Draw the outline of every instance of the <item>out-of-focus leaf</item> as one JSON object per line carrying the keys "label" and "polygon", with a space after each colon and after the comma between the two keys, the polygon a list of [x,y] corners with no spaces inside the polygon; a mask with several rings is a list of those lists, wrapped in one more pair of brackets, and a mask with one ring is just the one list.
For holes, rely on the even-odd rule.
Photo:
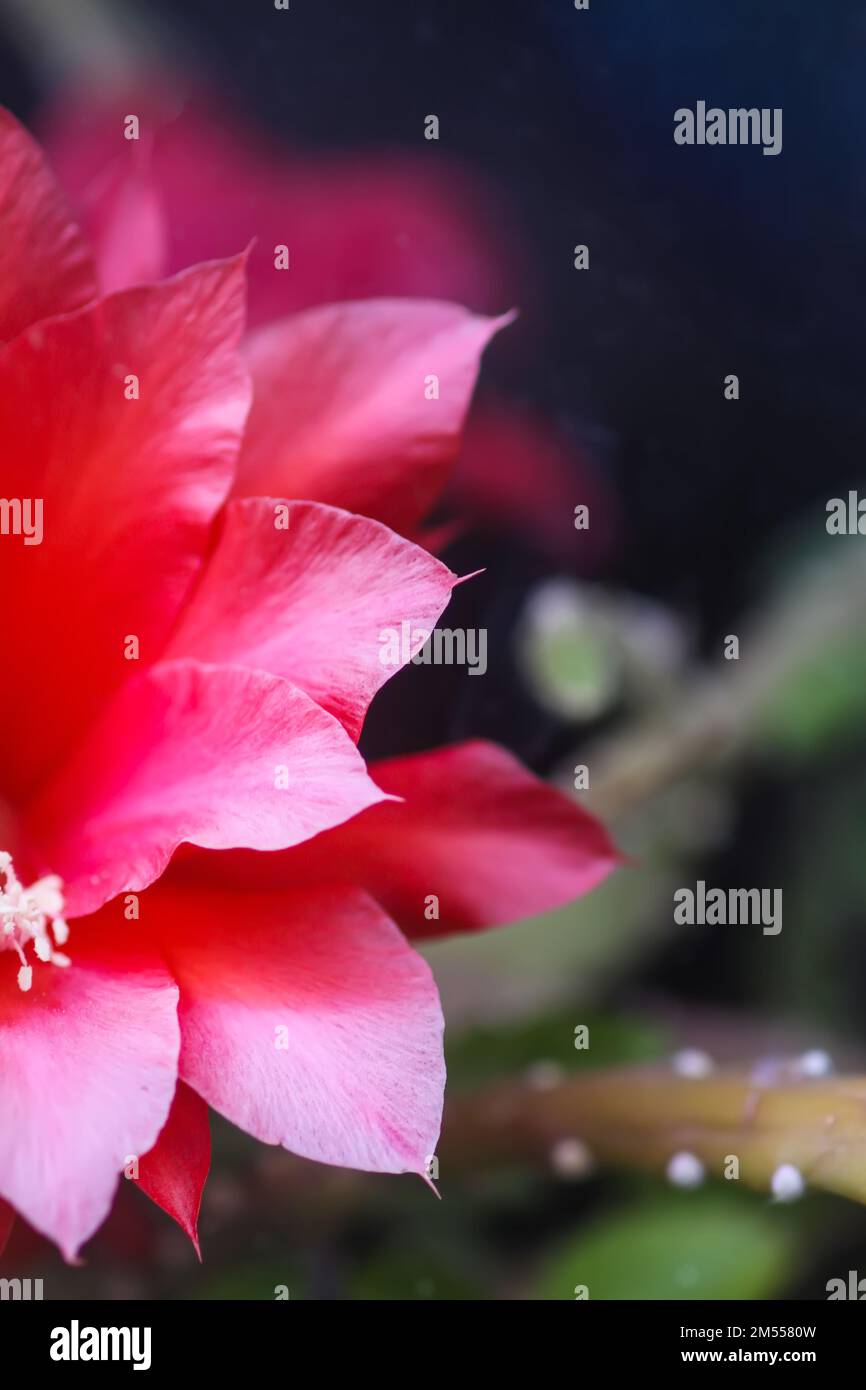
{"label": "out-of-focus leaf", "polygon": [[[862,925],[866,912],[866,804],[860,760],[854,759],[848,769],[834,768],[829,781],[804,783],[787,814],[788,826],[783,858],[768,881],[784,883],[784,948],[773,971],[764,975],[761,992],[775,1012],[798,1018],[806,1026],[830,1028],[836,1035],[862,1039],[862,963],[865,959]],[[754,973],[761,969],[758,959],[763,939],[750,942],[749,967]],[[851,1063],[859,1070],[859,1060]]]}
{"label": "out-of-focus leaf", "polygon": [[605,1216],[579,1232],[546,1260],[532,1291],[540,1299],[574,1299],[576,1286],[585,1285],[590,1300],[763,1299],[778,1293],[788,1278],[793,1247],[790,1213],[764,1208],[732,1192],[727,1199],[713,1194],[687,1194],[646,1203]]}
{"label": "out-of-focus leaf", "polygon": [[[476,1029],[462,1035],[447,1050],[449,1082],[453,1088],[478,1084],[549,1061],[566,1072],[579,1067],[615,1065],[656,1059],[669,1051],[669,1040],[661,1027],[638,1017],[615,1017],[593,1014],[583,1009],[578,1020],[573,1009],[567,1013],[558,1013],[525,1021],[510,1027]],[[587,1029],[587,1047],[576,1047],[575,1029],[578,1025]]]}
{"label": "out-of-focus leaf", "polygon": [[862,736],[866,717],[866,643],[862,632],[845,638],[817,652],[808,652],[783,685],[776,689],[761,710],[760,731],[769,746],[799,757],[815,756],[844,741]]}
{"label": "out-of-focus leaf", "polygon": [[676,932],[671,906],[673,890],[682,882],[682,872],[642,861],[639,873],[625,867],[581,901],[543,916],[485,933],[475,933],[424,943],[423,952],[434,969],[451,1035],[461,1028],[538,1016],[543,1010],[597,998],[600,990],[623,970],[635,971],[663,937]]}
{"label": "out-of-focus leaf", "polygon": [[830,747],[862,734],[866,709],[866,558],[861,536],[828,537],[825,529],[826,515],[813,515],[807,528],[794,535],[771,566],[768,602],[745,642],[744,649],[753,653],[750,664],[740,664],[739,673],[746,697],[744,708],[753,743],[800,758],[818,756]]}

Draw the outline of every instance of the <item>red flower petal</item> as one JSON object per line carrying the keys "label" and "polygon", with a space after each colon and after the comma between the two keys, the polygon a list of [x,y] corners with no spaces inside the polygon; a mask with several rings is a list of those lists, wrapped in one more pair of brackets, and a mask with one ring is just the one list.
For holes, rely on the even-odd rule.
{"label": "red flower petal", "polygon": [[[355,884],[369,892],[410,937],[419,938],[506,924],[574,901],[600,883],[621,859],[601,825],[568,797],[530,774],[511,754],[493,744],[476,741],[372,765],[371,770],[378,785],[404,801],[390,801],[285,854],[273,856],[192,857],[182,869],[195,877],[224,875],[228,881],[296,888],[320,883]],[[424,914],[432,894],[438,899],[438,920]]]}
{"label": "red flower petal", "polygon": [[90,913],[117,893],[144,888],[159,876],[177,846],[186,841],[214,850],[240,846],[269,850],[286,848],[337,824],[385,797],[368,777],[363,759],[339,723],[296,687],[264,672],[178,661],[162,663],[125,686],[30,814],[30,841],[41,847],[45,865],[64,878],[68,916]]}
{"label": "red flower petal", "polygon": [[438,1137],[444,1082],[441,1011],[430,970],[377,905],[362,893],[325,890],[309,894],[225,892],[176,888],[161,882],[147,898],[146,920],[158,923],[166,956],[181,988],[182,1076],[214,1109],[257,1138],[323,1162],[381,1172],[423,1171]]}
{"label": "red flower petal", "polygon": [[72,219],[65,200],[45,164],[40,149],[10,113],[0,108],[0,340],[8,340],[37,320],[81,306],[96,296],[95,270],[87,246]]}
{"label": "red flower petal", "polygon": [[147,1196],[171,1216],[189,1237],[200,1260],[201,1256],[197,1227],[202,1196],[210,1165],[211,1147],[208,1106],[200,1097],[183,1082],[179,1082],[168,1118],[154,1148],[140,1159],[138,1184]]}
{"label": "red flower petal", "polygon": [[[4,793],[22,795],[53,765],[112,690],[137,669],[124,656],[128,637],[136,637],[143,663],[155,661],[199,568],[213,516],[229,488],[248,403],[248,382],[236,350],[243,319],[243,267],[241,261],[200,267],[160,286],[123,292],[78,313],[40,324],[0,353],[0,433],[4,439],[3,496],[43,499],[43,543],[25,546],[23,536],[8,537],[0,548],[0,591],[4,596],[4,648],[14,656],[14,668],[0,684],[0,719],[4,735]],[[130,372],[140,377],[140,399],[125,399],[124,379]]]}
{"label": "red flower petal", "polygon": [[[284,505],[272,499],[248,499],[228,505],[218,545],[167,654],[259,668],[289,679],[340,720],[356,739],[371,699],[397,667],[383,664],[382,632],[408,623],[412,633],[431,631],[448,600],[455,577],[439,561],[374,521],[322,505],[299,502]],[[277,519],[286,519],[289,529],[277,529]],[[423,644],[424,636],[411,647],[411,655]]]}
{"label": "red flower petal", "polygon": [[[245,346],[254,381],[254,399],[240,464],[235,493],[310,498],[374,517],[402,533],[411,532],[431,508],[445,484],[458,450],[463,422],[475,384],[481,352],[494,333],[511,319],[482,319],[455,305],[432,301],[382,300],[328,306],[303,313],[255,332]],[[438,379],[438,398],[428,398],[433,376]]]}

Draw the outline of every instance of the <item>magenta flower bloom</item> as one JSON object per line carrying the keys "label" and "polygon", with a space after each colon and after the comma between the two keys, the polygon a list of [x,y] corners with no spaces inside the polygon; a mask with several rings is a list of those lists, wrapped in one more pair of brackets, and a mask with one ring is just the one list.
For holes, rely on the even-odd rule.
{"label": "magenta flower bloom", "polygon": [[[6,114],[0,132],[0,411],[5,442],[0,537],[6,668],[0,694],[4,746],[0,812],[0,1197],[72,1258],[105,1217],[123,1170],[194,1235],[209,1156],[207,1105],[257,1137],[319,1161],[381,1172],[424,1172],[438,1137],[444,1079],[441,1012],[430,971],[406,938],[498,924],[578,897],[617,862],[602,827],[495,747],[475,742],[367,768],[356,746],[368,704],[395,667],[381,662],[383,630],[431,631],[457,580],[441,562],[403,537],[430,508],[453,460],[483,347],[499,324],[443,302],[383,300],[313,309],[266,327],[243,345],[244,259],[207,262],[167,280],[98,296],[95,264],[29,136]],[[424,381],[438,376],[439,399],[426,399]]]}

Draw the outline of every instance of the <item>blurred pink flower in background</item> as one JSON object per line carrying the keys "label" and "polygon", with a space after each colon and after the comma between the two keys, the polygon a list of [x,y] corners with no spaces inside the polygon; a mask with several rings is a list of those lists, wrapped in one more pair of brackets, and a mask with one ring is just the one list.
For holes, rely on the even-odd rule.
{"label": "blurred pink flower in background", "polygon": [[[5,113],[0,123],[0,399],[6,499],[40,499],[45,533],[31,546],[20,533],[0,538],[7,672],[0,693],[4,735],[0,859],[0,1196],[72,1259],[107,1214],[124,1169],[196,1239],[196,1219],[209,1161],[208,1104],[254,1136],[323,1162],[377,1171],[424,1173],[438,1137],[444,1080],[441,1009],[429,969],[406,937],[492,925],[565,903],[607,875],[618,857],[601,826],[498,748],[475,742],[366,768],[356,744],[369,703],[393,669],[381,664],[380,632],[389,626],[431,630],[458,580],[442,563],[401,535],[418,527],[448,478],[484,346],[502,322],[435,300],[385,299],[308,309],[244,336],[245,258],[215,259],[160,282],[124,287],[158,264],[148,249],[160,219],[137,169],[111,185],[100,240],[115,292],[98,292],[92,256],[30,137]],[[440,399],[424,398],[426,371],[439,375]]]}
{"label": "blurred pink flower in background", "polygon": [[[50,159],[78,210],[95,248],[102,292],[175,271],[194,262],[230,255],[249,243],[249,320],[252,328],[314,305],[384,296],[445,298],[489,314],[514,304],[534,322],[545,315],[523,228],[492,184],[444,159],[435,147],[426,146],[423,157],[369,152],[345,154],[296,152],[292,154],[229,117],[205,91],[156,79],[123,90],[76,87],[57,99],[41,122]],[[450,473],[449,501],[463,520],[513,530],[565,568],[593,569],[607,553],[615,539],[614,500],[586,450],[531,407],[488,395]],[[524,344],[502,345],[515,362],[535,351],[536,328],[518,325]],[[576,545],[572,513],[579,502],[591,505],[593,524]],[[141,140],[122,141],[123,120],[131,112],[140,118]],[[289,247],[290,270],[274,270],[274,247]],[[430,544],[452,533],[429,532]]]}

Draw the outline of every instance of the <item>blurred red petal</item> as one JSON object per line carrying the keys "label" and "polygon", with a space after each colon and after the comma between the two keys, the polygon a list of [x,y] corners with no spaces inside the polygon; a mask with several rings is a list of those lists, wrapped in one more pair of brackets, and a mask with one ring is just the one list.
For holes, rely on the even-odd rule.
{"label": "blurred red petal", "polygon": [[[138,114],[143,140],[153,139],[153,175],[169,228],[169,269],[234,253],[256,238],[249,264],[251,323],[261,323],[320,303],[389,295],[452,299],[486,312],[509,299],[511,251],[507,219],[496,209],[491,191],[430,149],[417,158],[379,154],[302,156],[269,145],[267,135],[226,117],[218,100],[183,83],[138,79],[123,90],[74,89],[63,94],[41,122],[46,144],[62,182],[78,206],[89,207],[94,183],[119,156],[126,113]],[[288,244],[291,269],[275,269],[274,247]]]}
{"label": "blurred red petal", "polygon": [[91,189],[84,220],[98,264],[101,292],[105,294],[161,278],[166,274],[168,231],[163,206],[150,166],[150,150],[137,142],[128,142],[125,157],[119,157]]}
{"label": "blurred red petal", "polygon": [[[611,548],[616,529],[615,502],[589,457],[544,420],[530,412],[495,402],[473,408],[468,419],[453,485],[453,499],[460,513],[492,529],[505,526],[519,533],[560,564],[580,570],[594,567]],[[575,530],[575,506],[584,505],[589,509],[589,529]]]}
{"label": "blurred red petal", "polygon": [[[357,818],[306,847],[308,873],[315,858],[320,872],[335,864],[369,891],[414,939],[505,924],[575,901],[602,881],[620,860],[604,828],[575,802],[528,772],[514,756],[493,744],[476,741],[372,765],[372,771],[378,786],[405,801],[386,803]],[[437,918],[428,919],[427,910],[431,895],[435,895]]]}

